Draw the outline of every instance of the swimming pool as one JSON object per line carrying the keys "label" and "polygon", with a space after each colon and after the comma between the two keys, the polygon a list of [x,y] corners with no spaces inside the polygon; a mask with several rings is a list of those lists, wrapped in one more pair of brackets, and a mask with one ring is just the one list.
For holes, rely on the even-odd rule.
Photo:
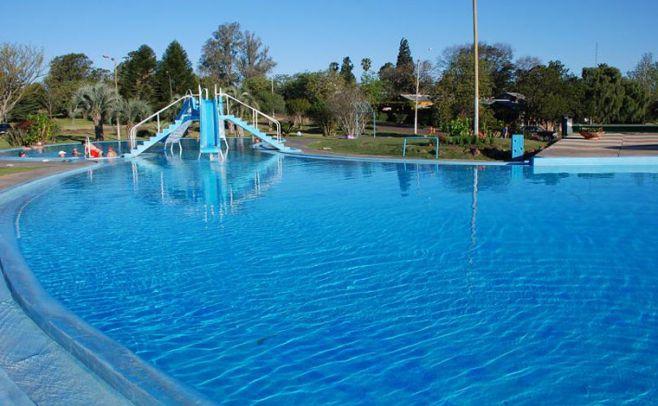
{"label": "swimming pool", "polygon": [[441,403],[512,402],[537,403],[656,402],[658,392],[658,175],[645,173],[533,174],[531,167],[496,167],[394,164],[316,160],[261,153],[234,142],[228,163],[158,157],[106,164],[94,171],[62,179],[23,208],[18,224],[20,250],[45,289],[75,313],[152,364],[212,398],[230,403]]}
{"label": "swimming pool", "polygon": [[[44,145],[41,149],[36,147],[24,148],[21,147],[8,149],[0,150],[0,159],[7,160],[60,160],[59,152],[62,151],[65,153],[64,159],[84,159],[80,156],[76,157],[72,155],[75,148],[80,154],[84,153],[84,146],[80,143],[63,143],[59,144]],[[106,154],[110,146],[116,150],[125,152],[129,150],[128,141],[95,141],[92,143],[105,152]],[[26,156],[24,157],[19,156],[19,152],[25,152]]]}

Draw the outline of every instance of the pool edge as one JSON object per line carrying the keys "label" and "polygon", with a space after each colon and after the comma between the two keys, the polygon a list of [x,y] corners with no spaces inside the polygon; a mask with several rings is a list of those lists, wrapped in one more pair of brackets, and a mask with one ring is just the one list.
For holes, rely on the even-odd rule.
{"label": "pool edge", "polygon": [[272,153],[279,153],[283,155],[298,158],[304,158],[326,160],[334,160],[362,162],[381,163],[406,164],[439,165],[462,166],[529,166],[531,161],[488,161],[466,160],[452,160],[440,159],[436,160],[428,159],[403,158],[387,157],[367,156],[335,155],[311,154],[303,152],[288,152],[272,150],[261,150],[261,152]]}
{"label": "pool edge", "polygon": [[39,190],[61,179],[99,168],[101,164],[95,164],[35,179],[0,190],[0,207],[9,208],[0,214],[0,270],[13,299],[31,320],[54,341],[98,377],[134,404],[211,404],[212,402],[199,393],[147,363],[129,350],[90,325],[65,307],[46,292],[23,258],[16,240],[14,221],[24,201],[21,198],[31,191]]}

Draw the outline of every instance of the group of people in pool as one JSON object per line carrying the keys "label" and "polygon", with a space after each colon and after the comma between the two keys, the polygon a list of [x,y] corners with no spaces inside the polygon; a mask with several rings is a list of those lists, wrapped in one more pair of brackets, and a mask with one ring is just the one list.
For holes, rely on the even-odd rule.
{"label": "group of people in pool", "polygon": [[[114,158],[118,156],[118,155],[112,146],[109,146],[106,154],[99,148],[92,143],[83,142],[85,156],[88,156],[92,158],[102,158],[100,157]],[[27,147],[19,152],[19,157],[22,158],[28,157],[27,156],[26,150],[34,149],[38,151],[43,151],[43,146],[41,142],[33,147]],[[72,149],[71,156],[74,157],[80,157],[81,154],[77,147]],[[67,157],[67,152],[63,150],[58,151],[58,155],[61,159]]]}

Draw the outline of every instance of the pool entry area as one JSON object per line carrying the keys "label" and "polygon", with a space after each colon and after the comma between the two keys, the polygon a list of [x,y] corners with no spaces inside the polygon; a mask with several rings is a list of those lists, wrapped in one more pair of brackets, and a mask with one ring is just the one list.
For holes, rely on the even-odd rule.
{"label": "pool entry area", "polygon": [[[193,122],[199,122],[200,131],[199,144],[200,142],[199,157],[206,154],[212,158],[216,153],[220,159],[225,159],[229,149],[225,132],[227,125],[232,125],[246,131],[252,135],[256,141],[253,147],[289,152],[296,152],[294,148],[287,147],[281,133],[281,125],[279,121],[242,101],[215,87],[213,96],[209,95],[208,89],[199,87],[198,94],[194,94],[190,91],[184,96],[176,100],[145,119],[131,128],[130,133],[130,152],[123,156],[128,157],[135,157],[140,155],[160,143],[164,142],[165,148],[169,147],[172,152],[175,144],[182,148],[180,140]],[[140,130],[155,120],[157,133],[144,141],[137,139]],[[178,108],[174,121],[168,126],[163,129],[161,121]],[[238,116],[237,111],[247,114],[250,118],[249,123]],[[269,131],[260,129],[259,124],[263,119],[269,127]],[[236,114],[231,114],[232,104]]]}

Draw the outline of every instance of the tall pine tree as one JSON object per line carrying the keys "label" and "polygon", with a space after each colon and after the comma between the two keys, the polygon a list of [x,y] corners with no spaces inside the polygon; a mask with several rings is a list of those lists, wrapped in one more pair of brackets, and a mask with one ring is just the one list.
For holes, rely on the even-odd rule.
{"label": "tall pine tree", "polygon": [[414,70],[415,72],[414,64],[409,44],[406,38],[401,38],[395,71],[394,86],[397,93],[413,93],[415,88]]}
{"label": "tall pine tree", "polygon": [[191,63],[186,52],[179,42],[174,40],[169,45],[165,51],[161,60],[158,64],[156,76],[156,96],[159,105],[165,105],[175,97],[184,95],[187,90],[193,90],[196,84],[196,80]]}
{"label": "tall pine tree", "polygon": [[356,79],[353,73],[353,64],[349,56],[347,56],[343,59],[340,71],[340,76],[344,79],[346,83],[351,84],[356,83]]}
{"label": "tall pine tree", "polygon": [[151,103],[157,102],[156,95],[155,76],[157,64],[156,56],[152,48],[146,45],[142,45],[135,51],[128,53],[128,59],[119,66],[119,75],[120,79],[119,92],[124,99],[137,99],[146,101]]}

